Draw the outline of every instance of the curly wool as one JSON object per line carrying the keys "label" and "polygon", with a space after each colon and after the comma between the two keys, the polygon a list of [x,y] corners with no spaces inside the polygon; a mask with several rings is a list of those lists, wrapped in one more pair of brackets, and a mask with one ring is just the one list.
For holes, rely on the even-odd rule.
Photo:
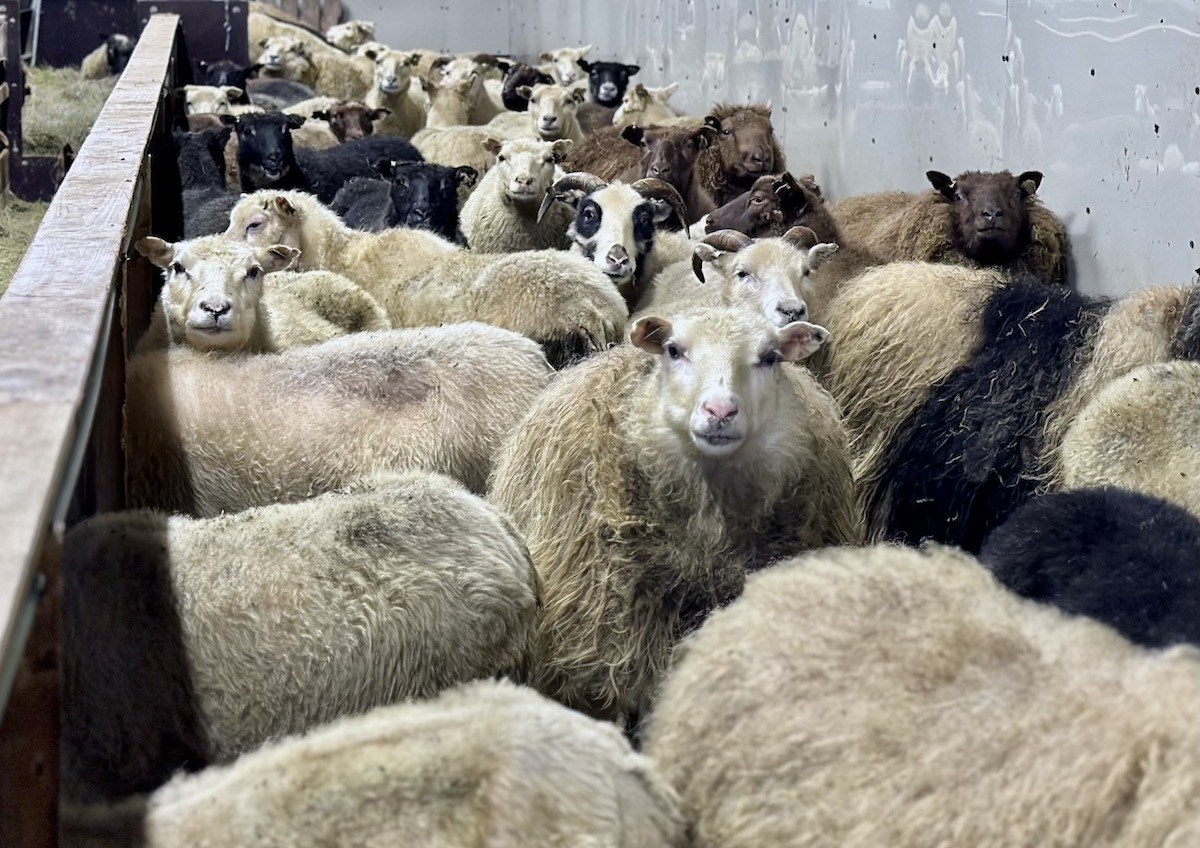
{"label": "curly wool", "polygon": [[[730,178],[731,163],[724,162],[719,145],[715,145],[698,154],[696,176],[702,189],[711,197],[718,207],[749,189],[750,185],[736,185]],[[742,113],[753,115],[770,120],[771,108],[761,104],[717,104],[707,113],[719,121]],[[773,170],[779,172],[786,170],[786,157],[773,131],[770,136],[771,152],[773,156]]]}

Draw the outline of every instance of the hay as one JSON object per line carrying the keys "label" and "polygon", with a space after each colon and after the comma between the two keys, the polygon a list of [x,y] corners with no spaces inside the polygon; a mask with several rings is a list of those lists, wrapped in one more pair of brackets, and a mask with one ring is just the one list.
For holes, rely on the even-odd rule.
{"label": "hay", "polygon": [[32,93],[25,102],[22,117],[25,155],[59,155],[64,144],[70,143],[77,152],[117,81],[116,75],[94,80],[82,79],[78,68],[31,67],[27,69],[27,81]]}
{"label": "hay", "polygon": [[10,198],[6,207],[0,210],[0,296],[6,290],[39,226],[49,204],[41,202],[27,202],[14,198]]}

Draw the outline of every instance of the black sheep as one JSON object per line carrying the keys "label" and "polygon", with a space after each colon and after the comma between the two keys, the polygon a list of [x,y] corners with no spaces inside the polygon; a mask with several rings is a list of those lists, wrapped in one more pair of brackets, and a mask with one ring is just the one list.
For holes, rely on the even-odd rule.
{"label": "black sheep", "polygon": [[280,110],[316,96],[314,89],[297,81],[277,78],[247,80],[246,90],[252,103],[267,110]]}
{"label": "black sheep", "polygon": [[555,82],[553,77],[521,62],[511,63],[501,60],[497,60],[495,65],[505,73],[502,85],[501,97],[504,107],[511,111],[523,112],[528,110],[529,98],[521,95],[518,91],[521,87],[532,87],[539,84],[551,85]]}
{"label": "black sheep", "polygon": [[1002,583],[1021,596],[1053,605],[1069,613],[1088,616],[1107,624],[1137,644],[1157,648],[1179,643],[1200,644],[1200,521],[1184,509],[1159,498],[1120,489],[1100,488],[1069,491],[1034,499],[1012,513],[1008,520],[986,538],[979,558]]}
{"label": "black sheep", "polygon": [[250,79],[256,77],[263,65],[259,63],[243,66],[231,61],[225,60],[209,63],[202,60],[197,63],[197,67],[200,73],[198,83],[213,86],[234,86],[242,91],[242,95],[231,99],[231,103],[249,104],[248,83]]}
{"label": "black sheep", "polygon": [[1042,431],[1046,408],[1068,388],[1082,343],[1107,308],[1107,301],[1086,298],[1063,287],[1051,287],[1039,279],[1024,277],[996,291],[982,308],[980,343],[968,361],[932,390],[924,403],[901,427],[890,444],[867,512],[872,526],[882,527],[886,539],[914,544],[929,539],[977,552],[987,533],[1032,495],[1043,469],[1035,467],[1042,448]]}
{"label": "black sheep", "polygon": [[462,241],[458,226],[458,190],[460,185],[472,185],[478,176],[477,171],[469,166],[448,167],[422,162],[400,162],[384,160],[376,164],[382,179],[356,178],[345,185],[330,205],[343,219],[347,225],[356,229],[376,231],[396,226],[430,230],[448,239]]}
{"label": "black sheep", "polygon": [[631,77],[640,71],[640,66],[613,62],[590,62],[582,58],[577,60],[577,65],[588,74],[590,91],[593,102],[602,106],[615,108],[620,105]]}
{"label": "black sheep", "polygon": [[181,184],[184,225],[184,238],[191,238],[223,231],[228,224],[228,212],[238,200],[238,196],[227,191],[225,184],[224,149],[232,131],[231,126],[191,133],[175,132],[175,140],[178,151],[177,164]]}
{"label": "black sheep", "polygon": [[392,185],[384,179],[364,177],[354,177],[341,188],[330,203],[330,208],[339,215],[347,226],[361,231],[378,232],[396,226],[396,214],[391,197]]}

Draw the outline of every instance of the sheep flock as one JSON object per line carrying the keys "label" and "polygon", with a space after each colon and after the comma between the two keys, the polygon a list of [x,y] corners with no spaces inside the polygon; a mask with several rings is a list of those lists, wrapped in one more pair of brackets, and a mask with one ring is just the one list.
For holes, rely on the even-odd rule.
{"label": "sheep flock", "polygon": [[[93,515],[68,530],[64,551],[61,837],[70,846],[736,846],[1197,846],[1200,831],[1200,287],[1145,280],[1115,299],[1081,294],[1063,221],[1037,194],[1050,172],[928,172],[929,190],[828,198],[813,175],[820,163],[786,160],[767,103],[718,104],[695,116],[667,105],[677,86],[646,88],[636,66],[574,46],[523,57],[391,47],[363,20],[318,33],[250,4],[251,64],[211,63],[182,91],[174,129],[185,227],[137,239],[132,261],[153,263],[163,282],[153,317],[125,366],[128,511]],[[121,71],[132,41],[109,37],[84,72]]]}

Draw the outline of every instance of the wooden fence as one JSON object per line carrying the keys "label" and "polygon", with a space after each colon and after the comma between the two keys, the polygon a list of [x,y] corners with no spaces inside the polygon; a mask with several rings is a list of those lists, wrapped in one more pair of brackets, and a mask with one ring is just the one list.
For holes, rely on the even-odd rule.
{"label": "wooden fence", "polygon": [[180,195],[171,135],[182,45],[177,14],[156,14],[147,23],[132,58],[55,197],[0,306],[0,714],[0,840],[6,848],[57,845],[60,569],[63,532],[73,522],[96,512],[122,508],[126,497],[122,440],[125,363],[148,320],[154,296],[154,274],[145,259],[129,257],[132,243],[149,232],[177,238],[181,229]]}

